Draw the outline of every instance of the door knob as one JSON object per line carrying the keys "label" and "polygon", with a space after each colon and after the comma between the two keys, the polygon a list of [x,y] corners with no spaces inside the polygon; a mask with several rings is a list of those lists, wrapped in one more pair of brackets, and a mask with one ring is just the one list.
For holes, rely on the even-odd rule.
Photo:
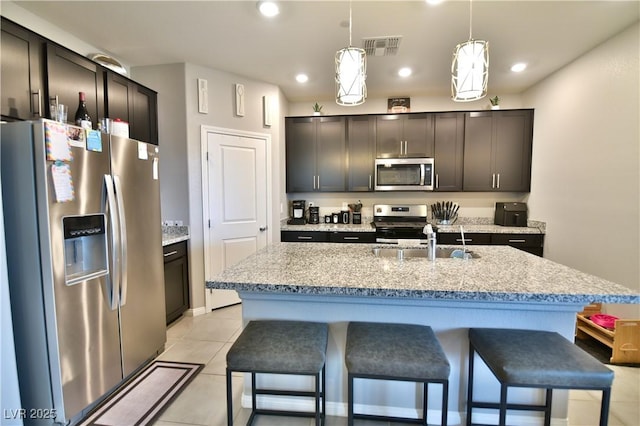
{"label": "door knob", "polygon": [[267,227],[261,227],[259,228],[260,232],[263,232],[267,230]]}

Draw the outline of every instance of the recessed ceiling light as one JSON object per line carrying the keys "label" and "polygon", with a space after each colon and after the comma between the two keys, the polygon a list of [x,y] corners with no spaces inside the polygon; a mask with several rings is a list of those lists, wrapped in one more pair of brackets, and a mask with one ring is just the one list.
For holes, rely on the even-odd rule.
{"label": "recessed ceiling light", "polygon": [[412,72],[411,68],[406,67],[402,67],[398,72],[398,75],[401,77],[407,77],[411,75],[412,73]]}
{"label": "recessed ceiling light", "polygon": [[426,0],[427,3],[431,5],[437,5],[443,2],[445,0]]}
{"label": "recessed ceiling light", "polygon": [[525,63],[516,63],[511,67],[511,71],[516,72],[520,72],[524,71],[527,67],[527,64]]}
{"label": "recessed ceiling light", "polygon": [[277,3],[272,1],[261,1],[259,2],[258,2],[257,6],[259,10],[264,16],[269,17],[273,17],[279,14],[279,8]]}
{"label": "recessed ceiling light", "polygon": [[299,74],[294,78],[300,83],[306,83],[308,80],[308,76],[305,74]]}

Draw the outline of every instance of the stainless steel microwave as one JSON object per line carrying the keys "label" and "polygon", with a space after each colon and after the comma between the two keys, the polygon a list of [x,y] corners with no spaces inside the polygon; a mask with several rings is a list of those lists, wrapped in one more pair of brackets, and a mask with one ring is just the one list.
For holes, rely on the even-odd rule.
{"label": "stainless steel microwave", "polygon": [[434,158],[390,158],[388,159],[375,159],[375,191],[429,191],[434,189]]}

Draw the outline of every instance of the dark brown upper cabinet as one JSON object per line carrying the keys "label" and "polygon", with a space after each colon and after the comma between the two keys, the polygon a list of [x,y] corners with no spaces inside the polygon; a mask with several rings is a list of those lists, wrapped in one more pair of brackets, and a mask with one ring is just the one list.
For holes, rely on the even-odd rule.
{"label": "dark brown upper cabinet", "polygon": [[463,188],[463,177],[464,133],[464,113],[436,113],[435,119],[434,162],[435,182],[434,191],[461,191]]}
{"label": "dark brown upper cabinet", "polygon": [[42,61],[44,40],[26,29],[3,18],[1,26],[1,36],[0,75],[1,85],[0,94],[1,102],[0,107],[2,118],[6,120],[28,120],[46,117],[46,95],[44,90]]}
{"label": "dark brown upper cabinet", "polygon": [[530,191],[533,126],[533,110],[505,110],[496,111],[467,112],[465,117],[464,174],[463,189],[466,191],[485,191],[526,192]]}
{"label": "dark brown upper cabinet", "polygon": [[348,191],[373,191],[374,183],[375,137],[375,117],[366,115],[362,116],[347,116],[347,127],[348,163],[347,167],[348,179]]}
{"label": "dark brown upper cabinet", "polygon": [[114,119],[119,119],[129,123],[129,129],[130,137],[138,140],[158,144],[157,109],[157,93],[121,75],[111,71],[106,71],[106,113],[109,118]]}
{"label": "dark brown upper cabinet", "polygon": [[411,113],[409,114],[394,114],[380,115],[376,116],[376,158],[417,157],[433,157],[434,145],[434,114],[430,113]]}
{"label": "dark brown upper cabinet", "polygon": [[328,116],[326,117],[295,117],[286,119],[286,182],[287,192],[311,192],[315,191],[332,192],[346,191],[346,139],[345,116]]}

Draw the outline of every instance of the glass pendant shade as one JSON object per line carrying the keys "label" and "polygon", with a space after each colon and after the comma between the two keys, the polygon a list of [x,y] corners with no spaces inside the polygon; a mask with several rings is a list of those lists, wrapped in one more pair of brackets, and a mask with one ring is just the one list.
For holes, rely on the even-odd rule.
{"label": "glass pendant shade", "polygon": [[452,100],[462,102],[477,100],[483,98],[487,93],[489,60],[488,47],[487,41],[469,39],[470,40],[457,46],[453,54],[451,88]]}
{"label": "glass pendant shade", "polygon": [[340,50],[336,53],[335,61],[336,69],[336,102],[338,105],[349,106],[359,105],[364,103],[367,95],[365,82],[366,78],[366,54],[363,48],[348,47]]}

